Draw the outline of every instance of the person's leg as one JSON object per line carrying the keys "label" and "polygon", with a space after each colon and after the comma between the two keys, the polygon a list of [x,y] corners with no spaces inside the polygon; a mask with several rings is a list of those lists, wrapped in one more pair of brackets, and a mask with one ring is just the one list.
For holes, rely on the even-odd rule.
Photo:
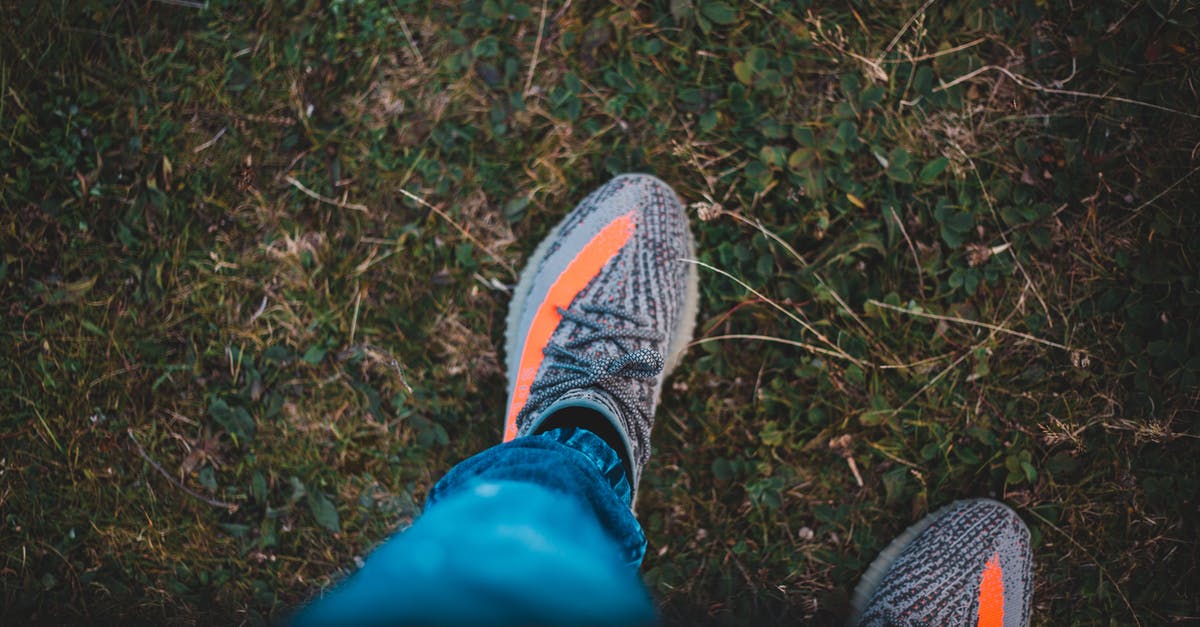
{"label": "person's leg", "polygon": [[929,515],[909,528],[884,549],[864,574],[855,591],[849,625],[878,626],[941,625],[966,625],[984,627],[1023,627],[1029,623],[1032,592],[1032,556],[1028,530],[1018,515],[1002,503],[987,499],[973,499],[954,502]]}
{"label": "person's leg", "polygon": [[645,537],[631,509],[632,490],[619,455],[598,436],[587,429],[576,427],[561,427],[533,436],[528,436],[498,445],[460,463],[444,476],[432,490],[427,500],[427,506],[435,506],[481,482],[508,482],[531,483],[546,489],[565,494],[564,498],[578,503],[583,511],[596,521],[609,537],[618,544],[620,560],[634,569],[640,566],[646,547]]}
{"label": "person's leg", "polygon": [[590,194],[556,226],[536,249],[513,292],[506,332],[506,361],[509,384],[503,443],[457,465],[431,492],[425,513],[414,525],[372,554],[363,569],[325,600],[319,601],[301,615],[300,624],[389,623],[634,623],[654,620],[654,608],[635,574],[645,550],[645,538],[631,511],[639,479],[650,452],[650,435],[663,381],[687,347],[694,327],[697,291],[694,245],[682,203],[670,187],[650,175],[622,175]]}
{"label": "person's leg", "polygon": [[631,490],[618,455],[592,432],[571,426],[497,445],[457,465],[431,490],[424,514],[409,528],[372,553],[363,568],[330,595],[310,606],[295,622],[299,625],[375,624],[643,624],[655,622],[655,609],[636,574],[645,550],[645,537],[630,509]]}

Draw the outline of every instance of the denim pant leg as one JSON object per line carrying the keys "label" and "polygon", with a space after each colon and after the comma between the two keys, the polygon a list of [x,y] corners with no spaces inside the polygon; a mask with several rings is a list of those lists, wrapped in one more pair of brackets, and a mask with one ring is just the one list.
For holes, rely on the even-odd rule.
{"label": "denim pant leg", "polygon": [[596,436],[584,430],[560,429],[542,435],[522,438],[491,448],[455,466],[430,492],[424,514],[410,527],[375,550],[356,574],[297,616],[297,625],[366,624],[645,624],[656,622],[655,609],[636,572],[646,548],[644,535],[630,509],[628,486],[616,454]]}

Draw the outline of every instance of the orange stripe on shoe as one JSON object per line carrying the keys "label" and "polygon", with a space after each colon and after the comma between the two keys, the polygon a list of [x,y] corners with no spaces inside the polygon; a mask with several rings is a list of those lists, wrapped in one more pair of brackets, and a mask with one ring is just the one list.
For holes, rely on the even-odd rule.
{"label": "orange stripe on shoe", "polygon": [[979,594],[979,600],[978,627],[1002,627],[1004,620],[1004,593],[1003,574],[998,554],[994,554],[992,558],[986,563],[980,585]]}
{"label": "orange stripe on shoe", "polygon": [[632,235],[635,228],[634,211],[618,217],[608,224],[585,245],[552,284],[545,298],[538,307],[526,336],[520,359],[513,395],[506,417],[503,441],[508,442],[517,436],[516,418],[525,405],[530,395],[530,387],[544,359],[543,352],[561,319],[558,308],[566,309],[576,297],[621,249]]}

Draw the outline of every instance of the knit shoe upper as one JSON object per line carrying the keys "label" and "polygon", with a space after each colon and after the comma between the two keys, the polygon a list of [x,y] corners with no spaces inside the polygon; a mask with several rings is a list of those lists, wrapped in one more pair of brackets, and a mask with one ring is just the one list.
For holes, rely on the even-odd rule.
{"label": "knit shoe upper", "polygon": [[683,261],[694,257],[694,244],[683,207],[676,193],[660,180],[650,175],[631,174],[618,176],[590,194],[551,231],[531,256],[515,289],[507,320],[506,363],[509,385],[504,441],[540,432],[547,418],[565,408],[583,407],[603,415],[619,437],[630,483],[635,489],[650,452],[650,433],[664,378],[676,364],[693,333],[698,285],[695,265]]}
{"label": "knit shoe upper", "polygon": [[851,624],[875,626],[944,625],[967,625],[985,627],[1023,627],[1029,623],[1032,588],[1032,558],[1028,530],[1017,514],[1000,502],[985,499],[955,501],[913,525],[887,547],[866,571],[855,591]]}

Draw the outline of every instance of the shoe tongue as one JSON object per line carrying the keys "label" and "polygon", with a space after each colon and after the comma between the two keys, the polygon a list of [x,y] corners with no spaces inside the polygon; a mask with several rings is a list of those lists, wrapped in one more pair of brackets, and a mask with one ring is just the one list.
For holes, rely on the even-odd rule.
{"label": "shoe tongue", "polygon": [[558,411],[574,407],[579,407],[593,410],[600,414],[616,428],[621,431],[620,409],[617,401],[607,392],[594,386],[583,388],[578,388],[567,391],[542,411],[536,422],[540,423]]}

